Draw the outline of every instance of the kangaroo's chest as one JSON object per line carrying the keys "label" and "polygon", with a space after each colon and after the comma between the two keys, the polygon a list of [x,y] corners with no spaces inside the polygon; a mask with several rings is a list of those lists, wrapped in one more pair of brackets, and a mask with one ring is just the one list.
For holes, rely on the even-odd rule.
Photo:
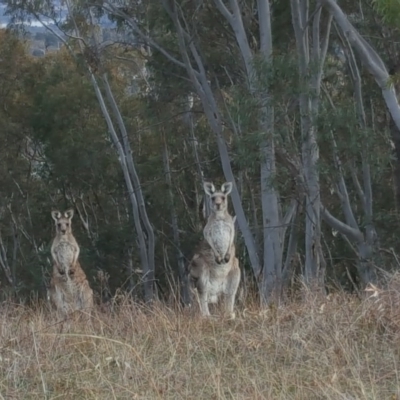
{"label": "kangaroo's chest", "polygon": [[69,242],[65,241],[60,241],[54,248],[54,253],[56,257],[58,263],[65,267],[68,267],[73,263],[76,250],[75,246]]}
{"label": "kangaroo's chest", "polygon": [[209,230],[214,246],[219,253],[224,254],[228,251],[231,238],[231,225],[225,222],[216,220],[218,221],[214,221]]}

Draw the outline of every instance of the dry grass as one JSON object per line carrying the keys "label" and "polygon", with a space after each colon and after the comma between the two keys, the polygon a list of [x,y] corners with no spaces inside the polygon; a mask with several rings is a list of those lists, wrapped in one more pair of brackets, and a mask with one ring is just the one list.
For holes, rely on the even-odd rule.
{"label": "dry grass", "polygon": [[4,304],[0,309],[0,399],[247,399],[400,399],[400,334],[396,323],[390,323],[399,310],[388,306],[391,302],[389,292],[400,298],[400,293],[392,288],[364,301],[348,295],[340,294],[317,298],[310,295],[303,296],[303,300],[261,312],[254,306],[239,310],[237,320],[200,320],[185,312],[176,312],[160,304],[151,310],[127,303],[113,313],[96,312],[93,319],[60,321],[41,305],[35,309]]}

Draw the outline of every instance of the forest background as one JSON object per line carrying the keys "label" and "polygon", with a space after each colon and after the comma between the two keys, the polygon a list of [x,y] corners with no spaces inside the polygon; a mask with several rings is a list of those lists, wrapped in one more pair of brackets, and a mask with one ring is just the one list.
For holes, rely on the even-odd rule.
{"label": "forest background", "polygon": [[[81,248],[81,262],[95,291],[106,301],[120,289],[144,300],[178,298],[187,304],[189,297],[185,268],[201,235],[208,209],[202,186],[203,181],[234,181],[230,212],[237,216],[237,251],[242,272],[242,293],[255,292],[262,303],[270,303],[288,293],[298,278],[314,289],[334,287],[356,292],[398,267],[400,186],[400,110],[396,94],[399,47],[398,6],[390,1],[350,1],[264,0],[140,1],[74,1],[58,2],[7,0],[6,4],[10,20],[9,29],[0,31],[0,279],[3,295],[28,298],[35,294],[44,297],[51,269],[50,244],[54,233],[50,210],[74,207],[73,229]],[[31,41],[23,32],[21,21],[43,23],[48,44],[58,49],[34,58],[29,52]],[[107,18],[107,27],[98,22]]]}

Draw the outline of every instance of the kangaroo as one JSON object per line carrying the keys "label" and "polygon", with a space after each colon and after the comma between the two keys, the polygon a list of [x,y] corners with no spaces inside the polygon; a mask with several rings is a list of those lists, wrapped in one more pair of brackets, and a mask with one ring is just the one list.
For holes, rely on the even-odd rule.
{"label": "kangaroo", "polygon": [[49,295],[50,299],[58,310],[66,314],[70,311],[74,311],[80,309],[93,308],[93,292],[89,285],[84,272],[78,260],[80,252],[80,248],[75,238],[72,233],[71,221],[74,214],[73,210],[69,209],[63,213],[59,211],[52,211],[51,214],[55,222],[56,230],[56,234],[51,247],[51,251],[53,262],[53,273],[50,285]]}
{"label": "kangaroo", "polygon": [[215,256],[215,260],[217,264],[228,263],[231,257],[231,250],[235,235],[234,220],[228,211],[228,203],[227,199],[232,190],[232,182],[225,182],[221,187],[221,191],[216,191],[215,187],[213,183],[205,182],[204,187],[205,192],[211,199],[212,204],[211,213],[205,226],[203,232],[205,239],[212,249]]}
{"label": "kangaroo", "polygon": [[231,256],[228,262],[221,264],[217,264],[213,250],[209,244],[203,239],[196,248],[195,253],[188,266],[187,271],[189,275],[192,288],[197,290],[198,298],[201,314],[206,317],[210,316],[209,307],[209,303],[216,303],[221,294],[224,296],[225,313],[233,319],[235,318],[234,308],[235,298],[239,285],[241,277],[238,258],[235,255],[235,245],[232,244],[229,251]]}

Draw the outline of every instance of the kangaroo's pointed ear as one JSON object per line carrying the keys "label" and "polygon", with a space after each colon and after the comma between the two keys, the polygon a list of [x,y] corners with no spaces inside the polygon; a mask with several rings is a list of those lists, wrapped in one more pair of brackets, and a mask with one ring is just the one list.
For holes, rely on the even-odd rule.
{"label": "kangaroo's pointed ear", "polygon": [[72,218],[74,215],[74,211],[73,209],[69,209],[65,211],[64,214],[66,218],[71,219],[72,219]]}
{"label": "kangaroo's pointed ear", "polygon": [[61,212],[54,210],[56,211],[51,211],[51,215],[54,220],[57,221],[58,221],[58,220],[61,216]]}
{"label": "kangaroo's pointed ear", "polygon": [[206,194],[209,194],[207,195],[212,196],[215,192],[215,186],[210,182],[204,182],[203,186]]}
{"label": "kangaroo's pointed ear", "polygon": [[233,186],[232,182],[227,182],[225,183],[221,186],[221,190],[225,195],[229,195],[231,193]]}

